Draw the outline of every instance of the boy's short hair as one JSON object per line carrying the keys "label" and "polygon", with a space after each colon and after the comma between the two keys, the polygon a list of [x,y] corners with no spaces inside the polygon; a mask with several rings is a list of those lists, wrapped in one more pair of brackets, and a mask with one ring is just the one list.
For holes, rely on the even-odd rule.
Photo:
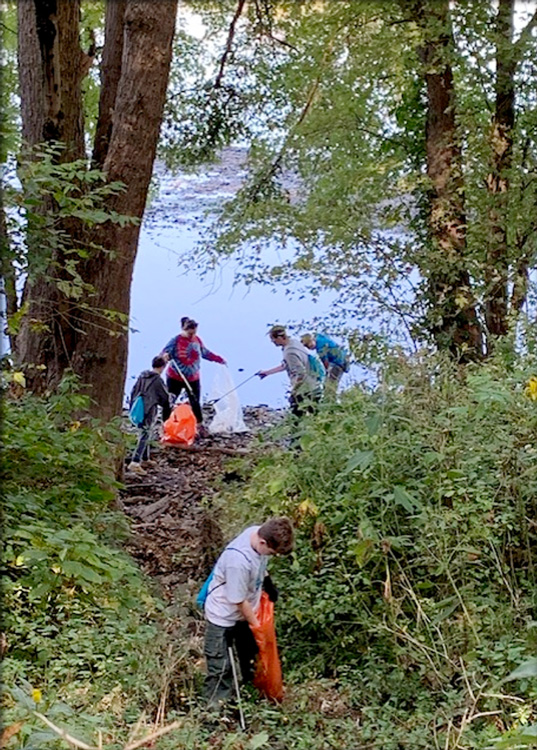
{"label": "boy's short hair", "polygon": [[307,333],[302,336],[300,340],[303,345],[308,345],[313,343],[313,337],[311,334]]}
{"label": "boy's short hair", "polygon": [[258,530],[258,534],[267,544],[273,551],[279,554],[288,554],[293,550],[294,542],[294,534],[292,522],[286,517],[277,517],[269,519],[262,524]]}
{"label": "boy's short hair", "polygon": [[155,356],[152,361],[152,368],[157,369],[158,369],[165,366],[166,364],[165,360],[160,356]]}
{"label": "boy's short hair", "polygon": [[286,328],[281,325],[273,325],[269,331],[269,335],[271,339],[283,337],[287,336]]}

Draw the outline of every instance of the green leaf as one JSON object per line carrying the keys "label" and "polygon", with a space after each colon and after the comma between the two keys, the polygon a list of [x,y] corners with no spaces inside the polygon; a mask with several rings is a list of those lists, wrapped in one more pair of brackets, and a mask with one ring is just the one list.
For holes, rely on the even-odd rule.
{"label": "green leaf", "polygon": [[365,424],[369,435],[372,436],[376,435],[379,431],[382,423],[381,415],[377,413],[372,415],[365,419]]}
{"label": "green leaf", "polygon": [[460,605],[459,601],[457,600],[450,605],[444,608],[433,618],[432,622],[433,626],[438,624],[449,617]]}
{"label": "green leaf", "polygon": [[352,545],[352,551],[355,556],[357,564],[361,567],[365,565],[370,558],[373,551],[374,544],[373,540],[369,539],[363,539]]}
{"label": "green leaf", "polygon": [[20,687],[15,686],[8,689],[12,696],[15,701],[22,707],[26,709],[31,711],[35,710],[35,703],[33,699],[24,691]]}
{"label": "green leaf", "polygon": [[248,750],[256,750],[261,747],[267,744],[269,740],[269,735],[266,731],[262,731],[252,737],[248,745]]}
{"label": "green leaf", "polygon": [[401,506],[409,512],[421,509],[421,505],[418,500],[405,490],[405,488],[401,486],[395,486],[393,492],[393,497],[396,504]]}
{"label": "green leaf", "polygon": [[509,681],[517,679],[521,679],[531,677],[537,677],[537,658],[533,658],[520,665],[507,676],[504,681]]}
{"label": "green leaf", "polygon": [[349,458],[345,467],[343,470],[342,475],[348,474],[356,469],[363,471],[370,465],[374,457],[374,451],[371,450],[367,451],[363,451],[359,450]]}
{"label": "green leaf", "polygon": [[505,748],[517,748],[531,746],[537,746],[537,725],[530,725],[532,726],[526,727],[519,733],[513,734],[507,737],[496,740],[493,746],[495,750],[499,749],[502,750]]}
{"label": "green leaf", "polygon": [[40,599],[50,592],[52,587],[51,587],[50,583],[41,582],[43,583],[38,584],[35,588],[31,588],[29,592],[29,596],[31,600],[36,600]]}
{"label": "green leaf", "polygon": [[22,553],[22,557],[25,562],[36,562],[41,561],[48,558],[48,553],[44,550],[33,548],[28,548]]}
{"label": "green leaf", "polygon": [[284,481],[281,477],[277,477],[270,482],[269,481],[268,487],[268,491],[271,496],[275,495],[284,487]]}
{"label": "green leaf", "polygon": [[58,736],[55,732],[43,730],[38,730],[31,733],[24,748],[42,748],[45,744],[58,739]]}
{"label": "green leaf", "polygon": [[102,583],[102,577],[95,571],[91,568],[82,564],[82,563],[74,561],[64,561],[62,564],[62,571],[67,575],[77,578],[81,578],[87,581],[95,583]]}

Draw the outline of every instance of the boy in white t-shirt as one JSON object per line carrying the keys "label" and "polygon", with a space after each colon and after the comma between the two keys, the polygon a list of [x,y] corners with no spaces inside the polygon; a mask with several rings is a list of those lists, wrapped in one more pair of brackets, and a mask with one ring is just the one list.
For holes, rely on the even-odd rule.
{"label": "boy in white t-shirt", "polygon": [[[253,663],[258,649],[249,625],[258,626],[256,615],[266,574],[268,557],[273,554],[289,554],[293,548],[293,527],[288,517],[271,518],[261,525],[249,527],[227,545],[216,563],[205,603],[206,630],[205,637],[205,653],[207,668],[204,692],[210,706],[217,707],[232,696],[232,671],[228,650],[230,644],[235,644],[244,683],[253,679]],[[272,592],[266,587],[270,597]]]}

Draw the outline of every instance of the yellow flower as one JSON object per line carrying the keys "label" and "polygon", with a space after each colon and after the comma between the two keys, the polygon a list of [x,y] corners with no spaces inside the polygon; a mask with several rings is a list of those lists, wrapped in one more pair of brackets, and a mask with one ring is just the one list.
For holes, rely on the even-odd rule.
{"label": "yellow flower", "polygon": [[298,505],[298,510],[301,517],[304,517],[308,515],[315,517],[320,513],[316,505],[311,500],[307,499]]}
{"label": "yellow flower", "polygon": [[532,376],[528,381],[526,385],[524,393],[529,398],[534,401],[537,401],[537,376]]}
{"label": "yellow flower", "polygon": [[31,694],[32,698],[36,704],[41,702],[42,698],[42,693],[40,689],[36,688],[34,688]]}
{"label": "yellow flower", "polygon": [[26,382],[25,377],[23,372],[18,371],[18,372],[13,373],[13,374],[12,378],[15,383],[23,387],[23,389],[26,385]]}
{"label": "yellow flower", "polygon": [[79,421],[74,421],[71,425],[70,427],[70,431],[73,432],[77,431],[81,426],[81,422]]}

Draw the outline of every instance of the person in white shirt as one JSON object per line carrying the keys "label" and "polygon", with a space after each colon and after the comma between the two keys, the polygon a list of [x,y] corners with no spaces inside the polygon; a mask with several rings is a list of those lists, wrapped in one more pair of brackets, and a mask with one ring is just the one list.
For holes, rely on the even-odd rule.
{"label": "person in white shirt", "polygon": [[253,668],[257,647],[249,625],[258,626],[257,614],[263,586],[273,601],[278,595],[271,583],[265,584],[268,557],[275,554],[288,554],[293,550],[294,537],[292,523],[287,517],[270,518],[262,524],[249,527],[228,544],[216,562],[209,585],[204,607],[206,621],[205,644],[204,648],[207,666],[204,693],[210,707],[217,708],[231,697],[233,688],[232,670],[228,650],[230,645],[235,644],[243,680],[247,683],[253,679]]}

